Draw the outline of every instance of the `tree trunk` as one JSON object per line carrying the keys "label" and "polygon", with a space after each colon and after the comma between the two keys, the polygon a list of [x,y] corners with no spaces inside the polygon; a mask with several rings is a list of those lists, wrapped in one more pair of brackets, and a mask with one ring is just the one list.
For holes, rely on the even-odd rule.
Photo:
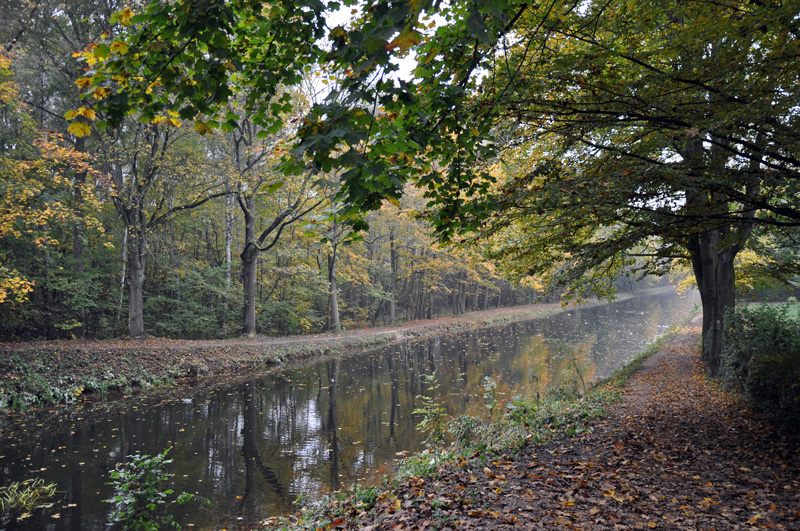
{"label": "tree trunk", "polygon": [[396,297],[397,275],[397,252],[395,246],[394,228],[391,228],[389,233],[390,253],[390,268],[391,272],[390,285],[389,316],[389,323],[391,326],[395,325],[395,305]]}
{"label": "tree trunk", "polygon": [[[745,221],[733,224],[717,225],[712,220],[698,226],[695,233],[689,235],[684,244],[689,253],[702,303],[703,319],[701,359],[705,364],[708,377],[717,377],[721,366],[725,313],[735,305],[735,280],[734,261],[737,254],[743,247],[752,232],[752,224]],[[686,189],[685,211],[690,214],[696,214],[701,218],[712,218],[713,214],[726,215],[733,202],[723,193],[700,189]],[[697,168],[698,174],[705,168],[704,147],[701,138],[689,138],[681,155],[690,168]],[[708,157],[721,170],[724,166],[725,158],[714,147]],[[752,160],[750,172],[757,172],[760,164],[758,160]],[[747,186],[746,195],[757,193],[758,184],[753,187]],[[743,213],[743,219],[751,218],[756,214],[754,210]]]}
{"label": "tree trunk", "polygon": [[466,301],[467,287],[466,272],[462,272],[461,277],[461,281],[459,284],[459,313],[463,315],[466,311]]}
{"label": "tree trunk", "polygon": [[124,291],[127,275],[127,267],[128,259],[127,261],[128,247],[128,227],[123,227],[123,234],[121,266],[120,285],[119,297],[116,317],[115,322],[115,335],[121,328],[121,318],[124,295]]}
{"label": "tree trunk", "polygon": [[244,296],[243,317],[243,334],[249,337],[256,337],[256,292],[258,261],[258,255],[259,251],[255,241],[256,237],[255,232],[255,197],[249,197],[246,202],[246,208],[243,209],[245,218],[245,246],[240,256],[242,261],[242,280]]}
{"label": "tree trunk", "polygon": [[234,197],[232,194],[225,197],[225,278],[226,288],[230,288],[232,274],[232,255],[233,233],[233,226],[234,220],[233,207]]}
{"label": "tree trunk", "polygon": [[701,359],[705,364],[708,376],[717,378],[721,362],[725,315],[727,310],[735,306],[735,279],[734,262],[739,246],[721,245],[721,230],[712,230],[697,237],[697,244],[692,251],[692,265],[701,297],[703,316]]}
{"label": "tree trunk", "polygon": [[[80,171],[75,174],[73,213],[74,211],[75,221],[73,228],[73,248],[72,252],[74,268],[75,278],[78,282],[84,282],[83,275],[85,269],[84,256],[85,221],[84,218],[83,205],[84,201],[83,194],[83,187],[86,182],[86,171]],[[80,339],[84,339],[86,332],[86,311],[85,307],[82,303],[79,312],[80,325],[74,329],[75,336]],[[81,152],[85,152],[85,137],[78,137],[75,146],[76,151]]]}
{"label": "tree trunk", "polygon": [[334,249],[334,253],[328,255],[328,268],[330,292],[330,300],[331,322],[330,326],[336,333],[341,332],[341,328],[338,305],[338,298],[336,280],[336,253]]}
{"label": "tree trunk", "polygon": [[429,298],[429,303],[428,308],[427,319],[433,319],[434,307],[434,295],[433,290],[429,290],[428,292]]}
{"label": "tree trunk", "polygon": [[129,307],[129,316],[128,331],[130,339],[144,339],[145,333],[143,314],[143,289],[145,280],[146,250],[142,232],[135,227],[128,225],[126,229],[129,233],[127,241],[128,245],[127,255],[128,263]]}

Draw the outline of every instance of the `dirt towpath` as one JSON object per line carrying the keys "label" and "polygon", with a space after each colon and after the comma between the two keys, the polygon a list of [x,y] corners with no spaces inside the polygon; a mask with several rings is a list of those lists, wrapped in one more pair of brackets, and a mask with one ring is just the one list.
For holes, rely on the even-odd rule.
{"label": "dirt towpath", "polygon": [[433,529],[495,530],[516,529],[700,529],[704,530],[777,529],[800,530],[800,447],[797,440],[784,437],[705,378],[697,353],[700,331],[696,321],[648,361],[632,379],[621,402],[589,432],[564,443],[524,448],[518,455],[483,464],[476,459],[448,465],[436,481],[407,480],[363,519],[339,523],[333,528],[362,530]]}

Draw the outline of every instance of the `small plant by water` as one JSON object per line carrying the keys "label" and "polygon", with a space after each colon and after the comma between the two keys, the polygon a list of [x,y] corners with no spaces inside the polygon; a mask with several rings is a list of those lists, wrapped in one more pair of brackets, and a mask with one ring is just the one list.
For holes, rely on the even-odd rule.
{"label": "small plant by water", "polygon": [[[118,464],[110,473],[112,481],[108,483],[116,489],[114,497],[102,501],[113,504],[111,519],[122,524],[124,531],[156,531],[168,528],[181,529],[180,525],[175,521],[172,515],[163,514],[164,506],[172,500],[173,490],[161,488],[174,474],[167,472],[165,467],[173,461],[167,458],[169,448],[162,453],[154,456],[140,454],[129,456],[130,461]],[[173,500],[180,505],[195,500],[207,503],[209,501],[184,491]]]}
{"label": "small plant by water", "polygon": [[41,479],[36,479],[13,483],[6,487],[0,487],[0,525],[4,526],[14,521],[21,521],[31,516],[36,510],[49,508],[53,506],[51,499],[56,494],[56,484],[48,483]]}
{"label": "small plant by water", "polygon": [[417,429],[426,434],[426,438],[423,443],[435,456],[443,446],[446,435],[446,409],[438,403],[435,397],[431,396],[439,387],[435,374],[422,376],[428,385],[429,395],[420,395],[417,397],[422,403],[421,407],[415,409],[412,413],[416,415],[422,415],[422,419],[417,425]]}
{"label": "small plant by water", "polygon": [[577,388],[577,383],[581,384],[582,393],[587,393],[587,384],[584,376],[586,371],[584,364],[578,359],[578,355],[582,353],[582,350],[576,349],[570,345],[559,340],[547,339],[546,342],[555,345],[557,349],[557,356],[568,358],[567,369],[575,374],[575,378],[573,383]]}

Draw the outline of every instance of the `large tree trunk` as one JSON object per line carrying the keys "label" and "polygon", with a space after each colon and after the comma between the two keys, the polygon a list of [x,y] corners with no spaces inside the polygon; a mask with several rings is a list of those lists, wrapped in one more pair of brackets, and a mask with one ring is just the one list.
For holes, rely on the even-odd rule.
{"label": "large tree trunk", "polygon": [[697,245],[691,249],[693,268],[701,298],[703,318],[701,360],[705,363],[707,374],[712,377],[719,375],[722,353],[725,315],[727,310],[735,306],[735,281],[734,260],[739,249],[738,245],[723,245],[721,230],[711,230],[696,237]]}
{"label": "large tree trunk", "polygon": [[129,321],[128,326],[130,339],[143,339],[145,335],[143,312],[143,289],[145,280],[146,250],[141,231],[129,225],[126,229],[129,233],[127,240],[128,247],[127,251],[128,267],[129,303]]}
{"label": "large tree trunk", "polygon": [[[686,247],[691,257],[694,274],[701,297],[703,316],[701,359],[705,364],[707,375],[717,378],[721,364],[726,311],[735,306],[735,276],[734,261],[738,253],[744,246],[752,231],[752,224],[745,221],[721,226],[709,226],[687,238]],[[710,194],[706,193],[687,194],[687,207],[692,208],[708,208],[727,211],[728,207],[725,196],[721,194]],[[751,217],[755,212],[748,212],[744,216]]]}
{"label": "large tree trunk", "polygon": [[258,259],[258,251],[255,245],[250,243],[241,254],[242,264],[242,279],[244,296],[243,315],[243,334],[249,337],[254,337],[256,334],[256,294]]}
{"label": "large tree trunk", "polygon": [[241,254],[242,266],[242,279],[244,295],[243,318],[243,334],[253,338],[256,334],[256,294],[258,259],[259,250],[256,244],[255,225],[255,217],[253,213],[255,209],[255,197],[247,198],[246,206],[243,210],[245,218],[245,247]]}
{"label": "large tree trunk", "polygon": [[[701,360],[705,363],[708,376],[717,378],[721,365],[726,312],[735,305],[735,275],[734,262],[737,254],[743,248],[752,232],[753,225],[749,222],[755,215],[755,209],[742,212],[742,221],[720,225],[710,221],[697,227],[697,232],[689,236],[686,241],[702,303],[703,317]],[[698,213],[700,217],[712,218],[712,214],[726,215],[731,208],[738,210],[742,208],[722,192],[703,190],[686,190],[686,213]],[[703,147],[700,139],[691,139],[687,143],[683,156],[689,164],[703,168]],[[724,167],[725,157],[715,148],[711,148],[709,157],[720,170]],[[749,196],[758,193],[759,185],[756,181],[744,191]],[[758,159],[751,161],[750,170],[754,175],[761,166]]]}

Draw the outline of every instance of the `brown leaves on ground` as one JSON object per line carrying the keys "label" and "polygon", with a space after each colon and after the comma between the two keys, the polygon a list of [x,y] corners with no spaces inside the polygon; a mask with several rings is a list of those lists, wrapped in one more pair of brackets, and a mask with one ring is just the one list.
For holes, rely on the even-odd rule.
{"label": "brown leaves on ground", "polygon": [[631,382],[624,401],[591,431],[563,444],[526,448],[515,456],[483,464],[478,457],[447,465],[436,480],[411,479],[381,499],[370,513],[352,521],[337,521],[333,529],[463,529],[486,530],[523,529],[800,529],[800,445],[796,439],[786,438],[733,400],[705,377],[696,352],[700,329],[692,326],[649,360]]}

